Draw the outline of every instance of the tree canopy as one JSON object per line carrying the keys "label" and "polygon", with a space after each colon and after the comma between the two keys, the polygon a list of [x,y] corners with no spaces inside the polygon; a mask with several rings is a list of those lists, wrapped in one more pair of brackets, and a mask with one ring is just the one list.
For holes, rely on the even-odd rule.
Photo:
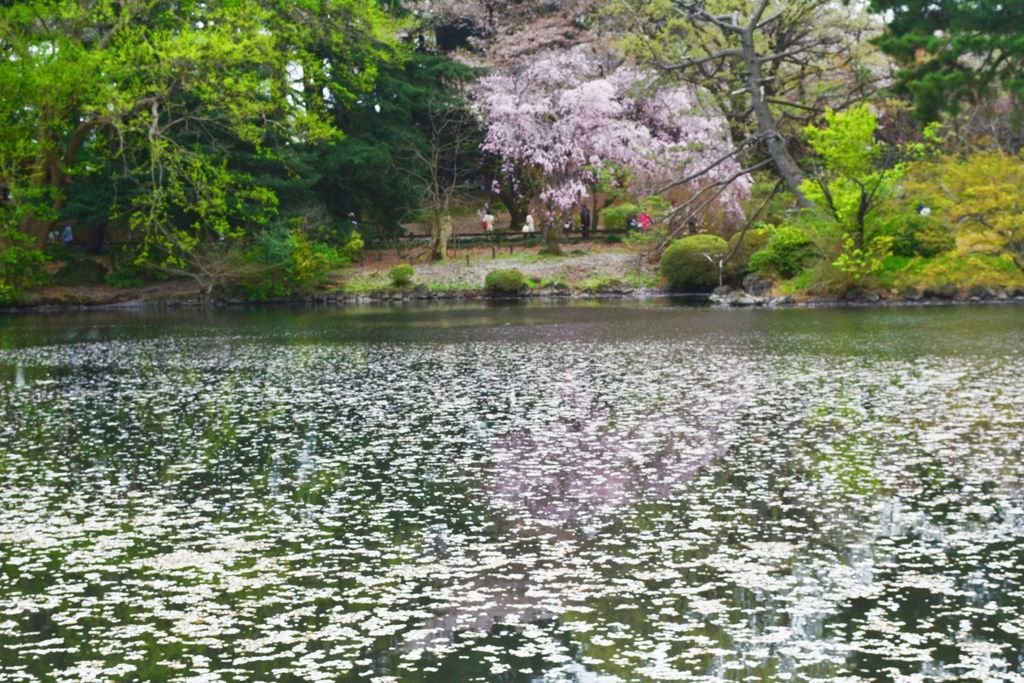
{"label": "tree canopy", "polygon": [[246,173],[230,169],[236,153],[272,157],[283,148],[338,138],[341,132],[326,114],[327,105],[351,102],[374,84],[380,65],[396,58],[392,21],[370,0],[332,0],[328,2],[281,2],[274,0],[217,0],[172,3],[35,1],[0,7],[0,88],[4,93],[0,114],[5,129],[0,146],[0,182],[6,187],[5,224],[15,223],[40,244],[74,193],[76,180],[111,160],[128,180],[130,201],[123,208],[148,242],[169,254],[194,247],[202,230],[229,238],[247,226],[264,222],[277,208],[277,196]]}
{"label": "tree canopy", "polygon": [[888,17],[886,32],[875,41],[883,51],[893,57],[901,67],[898,76],[899,88],[912,97],[917,113],[926,120],[936,120],[942,111],[955,111],[965,102],[976,102],[991,92],[994,86],[1003,86],[1020,96],[1024,92],[1024,3],[1001,0],[871,0],[871,9]]}

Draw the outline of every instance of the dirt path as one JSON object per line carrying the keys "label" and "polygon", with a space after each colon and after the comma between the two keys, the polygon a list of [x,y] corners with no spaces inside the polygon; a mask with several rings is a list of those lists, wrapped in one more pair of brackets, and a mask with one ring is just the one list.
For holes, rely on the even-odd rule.
{"label": "dirt path", "polygon": [[586,249],[572,251],[561,257],[542,256],[537,254],[538,248],[518,248],[512,253],[505,252],[493,255],[490,247],[480,247],[469,250],[461,250],[448,261],[432,263],[422,260],[422,253],[399,259],[395,251],[366,253],[362,265],[357,264],[344,272],[339,281],[351,288],[364,289],[387,286],[389,282],[388,272],[397,263],[411,263],[415,269],[414,283],[442,289],[469,289],[482,287],[487,273],[499,269],[516,268],[529,279],[545,283],[560,282],[571,287],[583,287],[601,282],[617,281],[638,286],[653,286],[658,278],[656,268],[647,263],[644,252],[612,247],[599,248],[588,244]]}

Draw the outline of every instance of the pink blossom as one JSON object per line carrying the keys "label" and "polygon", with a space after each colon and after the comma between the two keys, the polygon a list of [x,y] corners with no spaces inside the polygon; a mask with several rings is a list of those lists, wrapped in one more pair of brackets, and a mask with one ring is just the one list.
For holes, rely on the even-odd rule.
{"label": "pink blossom", "polygon": [[[566,210],[589,195],[601,169],[619,168],[631,171],[631,191],[644,195],[680,176],[693,173],[734,149],[725,120],[685,85],[660,86],[651,74],[627,65],[609,71],[608,61],[584,46],[534,59],[527,65],[501,71],[481,79],[474,93],[480,112],[488,127],[482,149],[501,157],[506,166],[523,165],[541,169],[545,180],[539,198],[557,210]],[[721,203],[728,211],[740,214],[739,202],[749,194],[751,179],[743,174],[722,194]],[[735,159],[729,159],[693,182],[695,188],[731,178],[741,170]]]}

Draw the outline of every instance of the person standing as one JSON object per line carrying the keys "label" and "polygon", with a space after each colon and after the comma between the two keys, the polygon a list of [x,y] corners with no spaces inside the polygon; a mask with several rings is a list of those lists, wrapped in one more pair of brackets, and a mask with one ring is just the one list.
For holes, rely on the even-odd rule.
{"label": "person standing", "polygon": [[66,247],[70,248],[74,242],[73,231],[71,224],[66,224],[63,230],[61,237],[62,241]]}
{"label": "person standing", "polygon": [[588,207],[584,204],[581,209],[580,215],[581,221],[581,230],[584,236],[589,236],[591,225],[591,215]]}
{"label": "person standing", "polygon": [[522,233],[535,233],[535,226],[533,217],[532,213],[528,212],[525,221],[525,223],[522,229]]}
{"label": "person standing", "polygon": [[494,229],[495,216],[493,215],[489,206],[484,207],[482,222],[484,232],[492,232]]}

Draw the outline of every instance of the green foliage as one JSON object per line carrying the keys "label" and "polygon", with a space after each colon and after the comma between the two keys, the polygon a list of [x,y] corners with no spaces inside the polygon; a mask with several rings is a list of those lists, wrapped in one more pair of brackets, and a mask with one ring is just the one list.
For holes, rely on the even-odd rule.
{"label": "green foliage", "polygon": [[92,286],[104,284],[108,271],[105,266],[89,258],[77,258],[68,261],[53,277],[53,284],[64,286]]}
{"label": "green foliage", "polygon": [[623,230],[627,228],[628,220],[640,213],[641,209],[637,204],[629,203],[622,203],[605,209],[601,211],[601,220],[605,229],[618,230]]}
{"label": "green foliage", "polygon": [[638,230],[630,231],[624,236],[622,240],[625,244],[633,246],[646,246],[663,243],[669,236],[669,227],[663,224],[658,224],[646,231]]}
{"label": "green foliage", "polygon": [[769,237],[764,247],[751,255],[748,264],[749,270],[765,273],[775,273],[784,278],[790,278],[798,274],[803,268],[805,264],[815,254],[812,242],[804,230],[793,226],[784,225],[768,229]]}
{"label": "green foliage", "polygon": [[744,204],[745,214],[751,215],[760,208],[759,218],[761,223],[777,225],[789,223],[792,209],[797,203],[796,197],[793,193],[779,189],[777,178],[773,175],[765,174],[755,178],[750,197]]}
{"label": "green foliage", "polygon": [[916,228],[911,234],[912,246],[914,254],[927,257],[935,256],[953,250],[956,245],[955,237],[949,228],[939,220],[927,220]]}
{"label": "green foliage", "polygon": [[[253,300],[262,300],[274,297],[289,296],[309,291],[325,282],[328,273],[351,262],[345,251],[319,242],[312,241],[301,231],[278,226],[261,232],[248,257],[250,262],[258,266],[255,276],[247,278],[244,286]],[[359,242],[358,233],[353,233]]]}
{"label": "green foliage", "polygon": [[354,230],[349,233],[347,239],[335,258],[332,266],[337,268],[352,263],[359,258],[365,245],[362,235],[358,231]]}
{"label": "green foliage", "polygon": [[515,294],[521,291],[526,285],[526,281],[522,272],[517,269],[500,269],[488,273],[485,278],[485,288],[489,293],[502,295]]}
{"label": "green foliage", "polygon": [[[330,109],[357,106],[361,95],[370,92],[383,65],[402,61],[393,21],[374,0],[326,0],[320,3],[242,2],[123,3],[62,0],[28,0],[0,4],[0,93],[0,177],[10,193],[11,222],[40,245],[59,212],[85,226],[102,226],[114,213],[128,217],[144,247],[143,255],[176,269],[199,271],[195,253],[226,238],[248,242],[276,216],[282,198],[290,210],[311,200],[312,185],[321,177],[311,151],[338,145],[345,122]],[[301,67],[302,87],[294,87],[297,67]]]}
{"label": "green foliage", "polygon": [[393,286],[398,287],[405,287],[412,283],[415,273],[413,266],[408,264],[399,264],[389,270],[389,277]]}
{"label": "green foliage", "polygon": [[827,128],[808,126],[803,130],[809,144],[823,163],[811,178],[802,182],[801,189],[809,199],[825,209],[845,232],[841,252],[831,264],[857,284],[880,268],[881,260],[891,252],[894,239],[891,235],[870,235],[872,226],[869,222],[875,209],[893,194],[906,169],[905,163],[894,161],[897,156],[912,154],[920,150],[898,150],[876,140],[877,118],[864,104],[842,112],[826,111]]}
{"label": "green foliage", "polygon": [[871,211],[882,201],[889,197],[905,171],[905,164],[892,162],[897,151],[876,140],[877,118],[866,104],[842,112],[826,111],[827,128],[808,126],[803,130],[808,143],[822,162],[812,177],[802,182],[801,191],[814,203],[827,209],[837,222],[853,234],[857,247],[862,247],[865,236],[866,221]]}
{"label": "green foliage", "polygon": [[[400,64],[386,63],[381,66],[372,95],[337,108],[334,115],[346,133],[346,139],[320,148],[315,168],[324,173],[315,186],[324,195],[332,212],[343,217],[350,211],[372,217],[378,237],[401,233],[400,225],[423,207],[426,172],[421,161],[430,156],[432,130],[431,123],[463,108],[459,86],[474,77],[474,70],[440,55],[414,51]],[[478,145],[467,145],[475,150]]]}
{"label": "green foliage", "polygon": [[720,260],[726,255],[728,244],[719,236],[707,234],[700,234],[682,238],[672,243],[663,254],[660,265],[661,272],[672,290],[705,290],[716,286],[719,282],[720,271],[719,266]]}
{"label": "green foliage", "polygon": [[112,287],[126,289],[143,287],[145,283],[142,271],[139,267],[130,264],[123,267],[112,270],[105,276],[105,280],[106,284]]}
{"label": "green foliage", "polygon": [[731,236],[728,242],[728,251],[732,256],[726,265],[726,273],[731,278],[741,277],[748,272],[753,270],[749,263],[751,256],[766,246],[771,235],[771,225],[759,225],[749,229],[744,233],[737,233]]}
{"label": "green foliage", "polygon": [[964,158],[943,157],[931,162],[916,165],[907,186],[908,194],[929,204],[936,219],[957,227],[958,242],[962,250],[1007,255],[1016,261],[1018,267],[1024,267],[1024,156],[1003,154],[998,152],[981,152]]}
{"label": "green foliage", "polygon": [[13,228],[0,230],[0,283],[0,303],[8,303],[18,299],[25,288],[42,284],[47,280],[41,266],[48,260],[41,250],[35,248],[31,239]]}
{"label": "green foliage", "polygon": [[880,276],[884,286],[894,288],[912,287],[921,290],[948,287],[964,290],[976,285],[1005,289],[1024,287],[1024,272],[1006,255],[966,254],[944,253],[933,258],[917,257],[891,257],[887,259]]}
{"label": "green foliage", "polygon": [[934,216],[923,216],[914,208],[908,207],[906,201],[902,199],[896,213],[881,220],[878,232],[893,237],[893,253],[901,257],[922,256],[929,257],[953,250],[956,245],[954,234],[941,218]]}
{"label": "green foliage", "polygon": [[139,259],[139,255],[131,246],[126,246],[112,253],[110,261],[110,271],[105,278],[105,282],[110,286],[118,288],[136,288],[144,286],[147,282],[167,279],[168,275],[163,271],[148,266],[143,259]]}
{"label": "green foliage", "polygon": [[844,251],[831,263],[839,270],[849,276],[854,284],[859,284],[867,277],[877,273],[881,270],[883,261],[892,251],[893,238],[889,236],[877,236],[864,248],[858,247],[851,235],[847,234],[844,239]]}
{"label": "green foliage", "polygon": [[804,134],[810,146],[822,159],[827,172],[836,177],[857,178],[867,176],[873,173],[883,149],[875,140],[875,132],[877,128],[877,119],[866,103],[847,110],[839,112],[828,109],[825,114],[827,127],[821,128],[811,125],[805,127]]}
{"label": "green foliage", "polygon": [[942,111],[956,111],[963,101],[975,101],[991,91],[994,84],[1000,84],[1019,95],[1024,94],[1024,79],[1021,75],[1024,64],[1024,42],[1021,31],[1024,21],[1024,3],[1001,0],[976,0],[969,2],[957,0],[871,0],[871,10],[888,15],[885,34],[874,41],[884,52],[894,58],[902,67],[897,76],[898,89],[913,98],[918,117],[934,121]]}
{"label": "green foliage", "polygon": [[641,198],[639,204],[642,210],[646,212],[653,218],[657,218],[663,216],[671,210],[672,206],[668,200],[659,195],[652,195]]}

